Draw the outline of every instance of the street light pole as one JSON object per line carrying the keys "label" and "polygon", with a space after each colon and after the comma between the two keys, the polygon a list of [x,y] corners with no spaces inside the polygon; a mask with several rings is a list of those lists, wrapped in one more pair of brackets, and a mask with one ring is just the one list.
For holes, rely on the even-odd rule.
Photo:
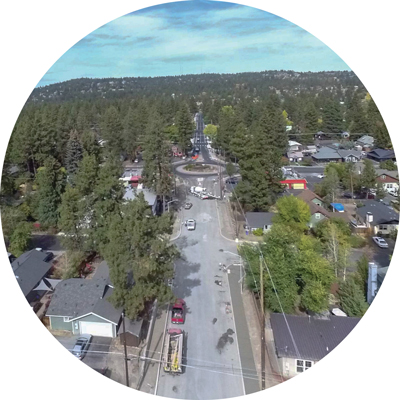
{"label": "street light pole", "polygon": [[263,274],[263,258],[261,254],[259,258],[260,260],[260,290],[261,314],[262,312],[261,319],[261,374],[261,390],[265,390],[265,325],[264,302],[264,297]]}

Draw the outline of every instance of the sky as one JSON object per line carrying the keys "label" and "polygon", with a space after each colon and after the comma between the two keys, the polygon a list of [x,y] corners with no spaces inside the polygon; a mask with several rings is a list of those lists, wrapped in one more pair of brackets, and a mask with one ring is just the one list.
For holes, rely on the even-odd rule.
{"label": "sky", "polygon": [[212,1],[198,0],[194,1],[176,2],[146,8],[126,15],[110,22],[89,34],[68,50],[49,70],[43,77],[37,87],[82,77],[95,78],[122,77],[147,77],[210,73],[233,73],[272,70],[318,71],[331,70],[350,70],[346,63],[324,44],[308,32],[286,20],[267,12],[250,7],[235,4]]}

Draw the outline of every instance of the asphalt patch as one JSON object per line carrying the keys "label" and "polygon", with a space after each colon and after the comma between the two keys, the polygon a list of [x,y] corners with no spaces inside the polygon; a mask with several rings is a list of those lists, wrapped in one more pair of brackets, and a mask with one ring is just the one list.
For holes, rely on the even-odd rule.
{"label": "asphalt patch", "polygon": [[226,345],[227,343],[232,344],[234,341],[232,337],[230,336],[235,333],[234,332],[232,329],[228,329],[219,339],[216,347],[220,354]]}

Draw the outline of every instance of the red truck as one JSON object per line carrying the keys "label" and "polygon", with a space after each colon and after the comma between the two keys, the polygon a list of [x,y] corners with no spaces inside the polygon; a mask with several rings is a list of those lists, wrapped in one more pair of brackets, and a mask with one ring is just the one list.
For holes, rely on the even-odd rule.
{"label": "red truck", "polygon": [[171,317],[171,322],[174,324],[183,324],[185,321],[185,301],[182,299],[177,299],[174,305],[173,305]]}

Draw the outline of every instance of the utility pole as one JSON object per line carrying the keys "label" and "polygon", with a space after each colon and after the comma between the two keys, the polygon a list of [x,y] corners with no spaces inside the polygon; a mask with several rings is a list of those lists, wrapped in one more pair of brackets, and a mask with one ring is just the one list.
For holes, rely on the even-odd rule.
{"label": "utility pole", "polygon": [[125,321],[125,314],[123,310],[122,315],[123,330],[124,344],[125,362],[126,381],[126,386],[129,387],[129,382],[128,369],[128,365],[127,361],[128,361],[127,355],[126,340]]}
{"label": "utility pole", "polygon": [[261,319],[261,374],[261,390],[265,390],[265,347],[266,349],[265,342],[265,325],[264,302],[264,297],[263,274],[263,258],[260,253],[260,290],[261,314],[262,312]]}

